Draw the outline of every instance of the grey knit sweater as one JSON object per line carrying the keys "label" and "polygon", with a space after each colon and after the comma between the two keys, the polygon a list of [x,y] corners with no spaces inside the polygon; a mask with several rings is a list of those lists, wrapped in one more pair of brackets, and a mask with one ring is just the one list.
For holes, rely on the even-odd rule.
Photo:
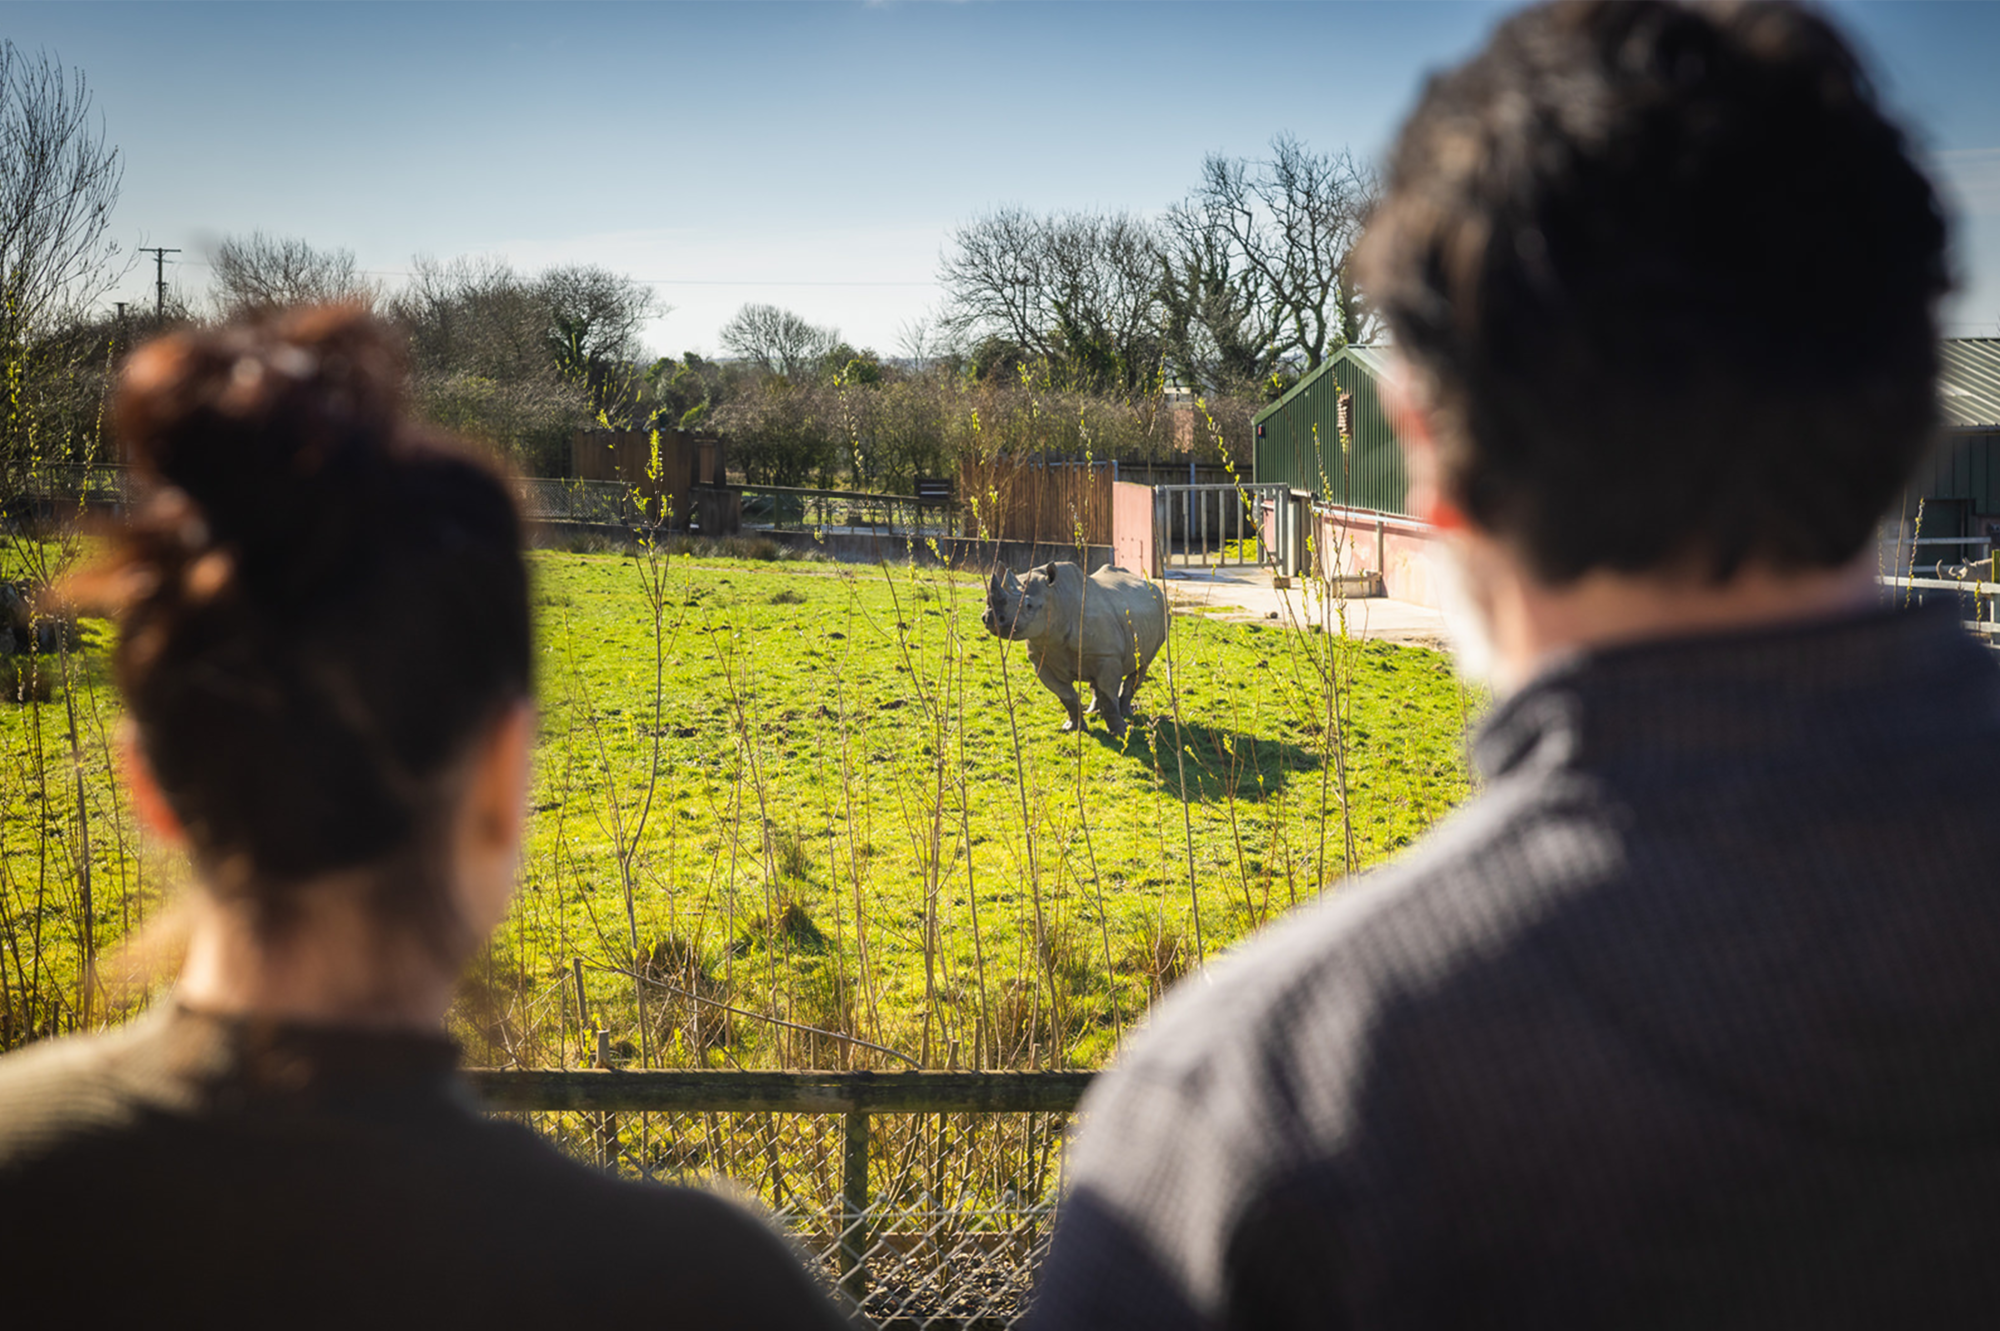
{"label": "grey knit sweater", "polygon": [[2000,1309],[2000,674],[1945,614],[1883,615],[1605,652],[1552,671],[1497,710],[1478,742],[1489,786],[1410,856],[1269,932],[1175,995],[1085,1102],[1067,1198],[1036,1304],[1035,1327],[1920,1326],[1992,1324]]}

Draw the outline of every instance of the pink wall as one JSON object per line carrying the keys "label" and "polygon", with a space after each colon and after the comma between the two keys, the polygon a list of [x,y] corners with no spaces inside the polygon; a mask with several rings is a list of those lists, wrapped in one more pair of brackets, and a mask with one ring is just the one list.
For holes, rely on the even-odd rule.
{"label": "pink wall", "polygon": [[1152,486],[1127,482],[1116,482],[1113,487],[1112,503],[1113,549],[1114,562],[1122,569],[1155,578],[1162,576],[1155,546],[1154,513],[1154,492]]}
{"label": "pink wall", "polygon": [[1438,533],[1428,524],[1407,518],[1331,506],[1315,506],[1314,541],[1322,566],[1329,576],[1354,575],[1367,570],[1381,574],[1387,597],[1441,609],[1440,589],[1431,567]]}

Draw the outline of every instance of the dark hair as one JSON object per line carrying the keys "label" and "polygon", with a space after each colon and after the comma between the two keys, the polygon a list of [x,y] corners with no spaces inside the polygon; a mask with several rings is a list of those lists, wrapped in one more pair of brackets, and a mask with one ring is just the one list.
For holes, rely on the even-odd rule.
{"label": "dark hair", "polygon": [[[388,332],[358,310],[332,306],[171,335],[137,350],[125,370],[115,404],[116,426],[135,466],[157,489],[122,534],[103,584],[125,588],[115,663],[145,757],[211,885],[226,894],[254,894],[272,922],[285,917],[286,887],[333,871],[422,860],[441,851],[454,765],[530,684],[530,629],[519,515],[502,475],[463,446],[415,427],[402,414],[403,363]],[[377,905],[435,929],[449,911],[434,875],[385,872]]]}
{"label": "dark hair", "polygon": [[1786,569],[1836,566],[1854,556],[1934,435],[1937,300],[1948,288],[1945,223],[1935,194],[1883,112],[1856,57],[1825,20],[1788,4],[1692,7],[1637,0],[1548,5],[1512,16],[1473,61],[1432,79],[1393,150],[1385,194],[1360,253],[1360,277],[1408,360],[1429,378],[1445,493],[1478,525],[1519,549],[1538,576],[1559,585],[1597,567],[1633,572],[1681,566],[1720,580],[1750,561]]}

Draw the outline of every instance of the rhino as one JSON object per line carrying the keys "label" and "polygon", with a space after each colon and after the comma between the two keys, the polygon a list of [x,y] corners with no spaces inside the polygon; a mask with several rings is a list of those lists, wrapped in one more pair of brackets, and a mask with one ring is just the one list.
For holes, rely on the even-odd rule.
{"label": "rhino", "polygon": [[1108,567],[1086,577],[1075,562],[1050,562],[1018,578],[1011,569],[996,568],[990,580],[982,624],[999,638],[1025,642],[1040,681],[1063,702],[1069,714],[1064,733],[1085,726],[1085,713],[1075,682],[1087,681],[1095,692],[1094,710],[1104,717],[1113,736],[1125,733],[1134,695],[1166,638],[1170,619],[1166,598],[1159,587],[1130,572]]}

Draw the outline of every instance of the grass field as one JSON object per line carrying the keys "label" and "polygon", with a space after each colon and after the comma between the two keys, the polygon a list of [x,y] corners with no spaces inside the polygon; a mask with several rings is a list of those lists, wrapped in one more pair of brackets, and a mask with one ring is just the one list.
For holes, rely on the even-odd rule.
{"label": "grass field", "polygon": [[[1463,737],[1475,705],[1439,654],[1272,626],[1179,618],[1126,739],[1060,733],[1062,708],[1035,680],[1022,649],[979,628],[980,582],[935,570],[546,552],[535,557],[543,731],[518,907],[467,983],[453,1018],[475,1061],[572,1066],[606,1029],[618,1060],[653,1066],[1094,1066],[1163,988],[1263,923],[1405,845],[1466,792]],[[117,708],[105,680],[102,626],[65,668],[71,687],[0,709],[6,1039],[119,1019],[145,990],[119,985],[117,972],[142,965],[115,947],[158,907],[175,867],[144,858],[107,777]],[[98,957],[98,987],[80,983],[85,953]]]}

